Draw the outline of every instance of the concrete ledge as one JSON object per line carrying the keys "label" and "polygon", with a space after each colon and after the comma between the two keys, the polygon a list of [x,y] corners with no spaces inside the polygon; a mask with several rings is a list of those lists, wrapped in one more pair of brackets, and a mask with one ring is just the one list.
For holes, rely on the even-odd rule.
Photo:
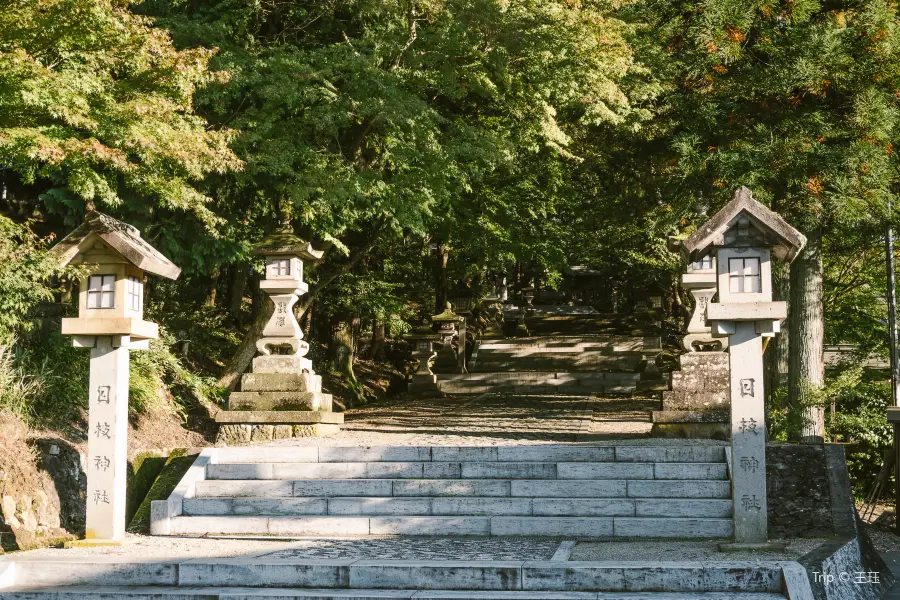
{"label": "concrete ledge", "polygon": [[168,499],[151,501],[150,527],[151,535],[170,535],[172,531],[172,519],[182,514],[183,510],[182,502],[186,498],[194,498],[196,491],[196,482],[205,480],[208,466],[216,463],[219,450],[215,448],[207,448],[200,453],[178,484]]}

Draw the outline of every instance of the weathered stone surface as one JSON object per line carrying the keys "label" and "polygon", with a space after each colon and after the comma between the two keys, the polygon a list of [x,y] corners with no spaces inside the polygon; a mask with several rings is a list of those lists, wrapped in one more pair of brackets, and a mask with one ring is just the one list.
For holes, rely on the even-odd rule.
{"label": "weathered stone surface", "polygon": [[185,586],[245,586],[333,588],[347,587],[349,583],[349,560],[323,560],[314,562],[304,561],[266,561],[262,559],[205,559],[182,563],[179,567],[179,584]]}
{"label": "weathered stone surface", "polygon": [[724,390],[712,391],[697,391],[678,389],[663,392],[663,398],[662,407],[664,411],[690,410],[727,410],[730,406],[727,389],[727,386]]}
{"label": "weathered stone surface", "polygon": [[297,497],[319,497],[323,496],[332,497],[390,497],[392,490],[392,480],[311,480],[307,481],[293,481],[293,495]]}
{"label": "weathered stone surface", "polygon": [[714,410],[654,410],[652,417],[654,423],[726,423],[730,420],[728,411]]}
{"label": "weathered stone surface", "polygon": [[308,373],[265,373],[243,373],[241,381],[241,390],[245,392],[289,391],[304,392],[321,392],[321,376]]}
{"label": "weathered stone surface", "polygon": [[489,515],[530,515],[532,511],[532,500],[528,498],[485,498],[473,497],[471,498],[436,498],[432,500],[432,513],[436,515],[476,515],[480,516]]}
{"label": "weathered stone surface", "polygon": [[350,565],[350,577],[355,587],[376,589],[453,590],[521,590],[521,562],[515,561],[397,561],[393,564],[384,561],[370,560],[359,560]]}
{"label": "weathered stone surface", "polygon": [[613,535],[613,518],[572,517],[539,517],[491,517],[490,535],[499,536],[542,536],[575,537],[607,537]]}
{"label": "weathered stone surface", "polygon": [[294,355],[262,355],[254,358],[252,362],[252,372],[258,374],[264,373],[287,374],[300,374],[304,366],[307,366],[308,359]]}
{"label": "weathered stone surface", "polygon": [[228,481],[206,480],[196,482],[196,497],[222,497],[226,496],[237,497],[252,497],[256,496],[275,497],[291,497],[294,492],[294,483],[289,481]]}
{"label": "weathered stone surface", "polygon": [[474,535],[483,536],[491,534],[491,519],[487,517],[467,516],[463,517],[419,516],[414,517],[371,517],[370,522],[370,532],[374,535],[450,535],[459,536]]}
{"label": "weathered stone surface", "polygon": [[768,530],[770,538],[801,537],[825,537],[833,534],[830,490],[824,450],[822,445],[771,444],[766,447],[768,510]]}
{"label": "weathered stone surface", "polygon": [[638,518],[621,517],[614,520],[615,536],[620,537],[654,537],[677,538],[727,538],[733,535],[733,521],[729,518],[718,519],[710,518],[676,518],[670,517],[648,518]]}
{"label": "weathered stone surface", "polygon": [[316,423],[335,424],[342,424],[344,420],[343,414],[317,411],[297,411],[293,410],[277,411],[221,411],[216,416],[217,423],[224,424],[312,424]]}
{"label": "weathered stone surface", "polygon": [[557,467],[558,479],[602,480],[607,479],[654,479],[654,464],[645,463],[641,464],[635,463],[559,463]]}
{"label": "weathered stone surface", "polygon": [[616,446],[616,461],[637,462],[677,462],[681,463],[696,462],[725,462],[724,446]]}
{"label": "weathered stone surface", "polygon": [[228,401],[228,406],[230,411],[332,411],[332,395],[319,392],[291,391],[267,391],[261,392],[251,391],[231,392]]}
{"label": "weathered stone surface", "polygon": [[606,497],[624,497],[626,493],[626,480],[591,481],[511,481],[511,495],[515,497],[559,497],[568,498],[585,497],[589,498]]}
{"label": "weathered stone surface", "polygon": [[654,466],[654,479],[679,480],[715,480],[727,478],[727,465],[724,463],[656,463]]}
{"label": "weathered stone surface", "polygon": [[421,515],[432,515],[432,500],[428,498],[382,498],[328,498],[327,503],[327,510],[330,515]]}
{"label": "weathered stone surface", "polygon": [[501,497],[510,495],[510,481],[446,480],[408,480],[406,481],[394,481],[393,486],[393,496],[470,496]]}
{"label": "weathered stone surface", "polygon": [[555,479],[557,466],[555,463],[546,463],[481,462],[477,463],[461,463],[461,478],[480,479]]}
{"label": "weathered stone surface", "polygon": [[628,496],[635,498],[731,498],[731,483],[727,481],[674,481],[654,480],[652,481],[627,481]]}
{"label": "weathered stone surface", "polygon": [[686,517],[709,518],[728,518],[732,516],[732,501],[728,499],[693,499],[685,500],[670,498],[663,499],[635,499],[635,515],[641,517]]}
{"label": "weathered stone surface", "polygon": [[635,501],[628,499],[584,498],[534,498],[532,511],[535,516],[633,516],[635,512]]}
{"label": "weathered stone surface", "polygon": [[399,446],[371,447],[318,447],[318,462],[394,462],[409,461],[418,462],[431,460],[431,447]]}

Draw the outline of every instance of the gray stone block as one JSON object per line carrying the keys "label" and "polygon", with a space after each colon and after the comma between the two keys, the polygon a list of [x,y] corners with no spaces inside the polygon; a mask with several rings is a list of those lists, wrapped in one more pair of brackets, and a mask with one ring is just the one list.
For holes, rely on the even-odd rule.
{"label": "gray stone block", "polygon": [[321,376],[307,373],[244,373],[241,379],[241,390],[247,392],[290,391],[321,392]]}
{"label": "gray stone block", "polygon": [[[175,561],[161,561],[147,562],[116,557],[105,557],[92,556],[66,559],[15,560],[15,584],[33,587],[83,585],[118,586],[145,585],[176,585],[178,581],[178,566]],[[6,597],[6,590],[0,590],[0,597]]]}
{"label": "gray stone block", "polygon": [[623,570],[625,581],[625,588],[630,592],[682,592],[705,591],[705,574],[703,562],[683,562],[667,561],[660,564],[623,564]]}
{"label": "gray stone block", "polygon": [[483,481],[473,480],[469,481],[455,480],[398,480],[393,483],[393,496],[472,496],[501,497],[510,495],[510,481],[487,480]]}
{"label": "gray stone block", "polygon": [[521,561],[405,561],[359,560],[350,565],[350,579],[354,588],[429,590],[521,590]]}
{"label": "gray stone block", "polygon": [[323,498],[234,498],[233,503],[233,513],[240,515],[264,515],[281,516],[304,515],[327,515],[327,500]]}
{"label": "gray stone block", "polygon": [[619,479],[654,479],[654,465],[647,463],[558,463],[557,468],[558,479],[579,479],[596,480]]}
{"label": "gray stone block", "polygon": [[456,479],[460,478],[461,472],[461,463],[432,462],[430,463],[423,463],[423,471],[422,478],[427,479]]}
{"label": "gray stone block", "polygon": [[532,500],[528,498],[518,498],[475,497],[471,498],[436,498],[432,500],[432,513],[437,515],[530,515],[532,510]]}
{"label": "gray stone block", "polygon": [[388,497],[392,495],[392,480],[309,480],[303,481],[285,482],[292,484],[292,495],[298,497],[331,497],[335,496],[354,497]]}
{"label": "gray stone block", "polygon": [[187,516],[175,517],[171,519],[171,531],[172,535],[185,534],[205,534],[209,533],[241,535],[264,535],[268,533],[268,518],[264,517],[238,516],[228,515],[220,516]]}
{"label": "gray stone block", "polygon": [[730,538],[733,534],[733,523],[731,519],[680,518],[663,517],[659,518],[617,517],[614,521],[615,537],[684,538]]}
{"label": "gray stone block", "polygon": [[724,463],[656,463],[654,467],[654,478],[672,480],[676,479],[685,480],[722,480],[727,479],[727,465]]}
{"label": "gray stone block", "polygon": [[313,516],[311,517],[273,517],[269,519],[268,531],[269,535],[315,536],[366,535],[370,533],[370,523],[367,517],[349,517]]}
{"label": "gray stone block", "polygon": [[[565,592],[543,591],[518,592],[498,591],[451,591],[419,591],[413,598],[417,599],[440,600],[598,600],[598,593],[586,592]],[[604,598],[601,600],[618,600],[613,598]]]}
{"label": "gray stone block", "polygon": [[207,466],[206,476],[207,480],[256,480],[254,479],[268,480],[273,479],[273,465],[264,463],[258,464],[251,463],[239,464],[229,464],[211,464]]}
{"label": "gray stone block", "polygon": [[534,498],[532,511],[534,516],[635,516],[635,501],[629,499],[607,498]]}
{"label": "gray stone block", "polygon": [[734,592],[765,592],[778,593],[782,591],[781,580],[781,564],[774,562],[769,563],[758,561],[717,561],[704,563],[704,587],[711,591]]}
{"label": "gray stone block", "polygon": [[366,600],[407,599],[412,598],[417,592],[410,590],[365,590],[343,589],[329,589],[309,590],[280,588],[280,589],[243,590],[239,593],[232,592],[220,594],[217,600],[345,600]]}
{"label": "gray stone block", "polygon": [[431,535],[454,536],[485,536],[491,534],[490,517],[463,516],[457,517],[421,516],[405,517],[371,517],[370,522],[370,533],[374,535],[417,535],[424,536]]}
{"label": "gray stone block", "polygon": [[490,534],[496,536],[544,536],[567,537],[610,537],[614,534],[613,518],[567,517],[492,517]]}
{"label": "gray stone block", "polygon": [[314,446],[252,446],[250,447],[229,447],[216,449],[218,457],[217,462],[222,463],[274,463],[297,462],[317,462],[319,450]]}
{"label": "gray stone block", "polygon": [[413,497],[407,498],[387,497],[385,498],[331,498],[327,499],[328,509],[328,514],[333,515],[432,515],[432,500],[428,498],[417,498]]}
{"label": "gray stone block", "polygon": [[293,495],[294,486],[292,481],[226,481],[206,480],[196,482],[196,497],[289,497]]}
{"label": "gray stone block", "polygon": [[243,391],[230,393],[228,400],[228,408],[232,411],[332,411],[332,395],[319,392],[272,391],[258,392]]}
{"label": "gray stone block", "polygon": [[72,586],[29,588],[6,588],[0,595],[5,600],[95,600],[99,598],[129,600],[219,600],[221,588],[204,589],[182,588],[175,586],[130,586],[126,587],[102,586],[77,586]]}
{"label": "gray stone block", "polygon": [[673,388],[673,390],[663,392],[662,407],[664,411],[681,410],[726,410],[730,408],[730,401],[727,389],[725,390],[713,392],[706,391],[696,392],[695,391]]}
{"label": "gray stone block", "polygon": [[732,518],[733,504],[731,499],[686,499],[686,500],[667,498],[665,499],[635,499],[635,516],[642,517],[688,517],[711,518]]}
{"label": "gray stone block", "polygon": [[322,560],[267,560],[263,558],[244,558],[240,559],[200,559],[179,564],[179,585],[188,586],[294,587],[320,588],[347,588],[350,582],[349,567],[352,560],[346,559]]}
{"label": "gray stone block", "polygon": [[627,490],[625,480],[586,481],[564,481],[560,480],[550,481],[532,481],[523,480],[510,482],[510,492],[513,497],[557,497],[570,498],[625,497]]}
{"label": "gray stone block", "polygon": [[461,477],[468,479],[556,479],[556,463],[498,462],[477,462],[467,463],[463,462],[461,468]]}
{"label": "gray stone block", "polygon": [[326,463],[335,462],[422,462],[431,460],[431,447],[380,446],[370,447],[332,447],[320,446],[318,450],[318,462]]}
{"label": "gray stone block", "polygon": [[225,515],[232,514],[233,498],[184,498],[182,501],[182,514],[187,516],[208,515]]}
{"label": "gray stone block", "polygon": [[730,415],[727,411],[713,410],[665,410],[663,411],[652,411],[652,421],[656,424],[709,424],[730,423]]}
{"label": "gray stone block", "polygon": [[731,485],[729,481],[667,481],[663,480],[643,481],[636,480],[627,482],[628,497],[639,498],[731,498]]}
{"label": "gray stone block", "polygon": [[725,462],[724,446],[616,446],[615,450],[616,456],[616,461],[629,462]]}
{"label": "gray stone block", "polygon": [[614,460],[614,450],[612,446],[601,447],[558,445],[521,445],[517,446],[502,446],[497,448],[498,455],[497,460],[505,462],[575,462],[592,461],[601,462]]}
{"label": "gray stone block", "polygon": [[339,425],[344,423],[344,413],[338,413],[319,411],[307,411],[287,410],[275,411],[245,410],[231,411],[220,411],[216,416],[216,422],[220,424],[330,424]]}
{"label": "gray stone block", "polygon": [[273,465],[272,479],[289,480],[319,480],[342,479],[367,479],[367,463],[285,463]]}
{"label": "gray stone block", "polygon": [[625,579],[623,566],[613,563],[606,565],[599,565],[593,562],[569,561],[565,563],[546,561],[528,561],[522,566],[522,587],[526,590],[594,591],[601,590],[609,592],[625,591]]}
{"label": "gray stone block", "polygon": [[436,446],[432,448],[431,455],[432,461],[439,462],[464,462],[487,461],[497,461],[498,448],[494,447],[444,447]]}

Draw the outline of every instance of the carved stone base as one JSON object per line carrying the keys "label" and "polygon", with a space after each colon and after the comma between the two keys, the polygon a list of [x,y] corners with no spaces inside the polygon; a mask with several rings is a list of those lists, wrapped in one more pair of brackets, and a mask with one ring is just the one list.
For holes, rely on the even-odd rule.
{"label": "carved stone base", "polygon": [[682,348],[688,352],[697,352],[724,351],[728,346],[728,337],[714,337],[708,332],[704,333],[690,333],[682,339]]}
{"label": "carved stone base", "polygon": [[309,347],[308,343],[304,342],[301,337],[263,337],[258,340],[256,344],[257,351],[262,355],[272,355],[272,348],[288,346],[292,349],[290,355],[305,356],[308,351]]}
{"label": "carved stone base", "polygon": [[217,446],[239,445],[257,441],[265,441],[282,439],[319,437],[336,434],[340,431],[340,425],[323,423],[313,424],[282,424],[276,425],[254,424],[229,424],[220,426],[216,441]]}
{"label": "carved stone base", "polygon": [[253,373],[280,373],[284,374],[301,373],[305,373],[314,374],[311,361],[301,356],[293,355],[266,355],[255,357],[252,362],[252,367]]}

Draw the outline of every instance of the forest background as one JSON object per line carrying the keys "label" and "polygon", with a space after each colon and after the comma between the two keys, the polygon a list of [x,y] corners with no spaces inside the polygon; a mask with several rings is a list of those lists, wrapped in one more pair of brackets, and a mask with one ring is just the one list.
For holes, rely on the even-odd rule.
{"label": "forest background", "polygon": [[[600,271],[611,295],[655,288],[669,291],[673,336],[690,306],[678,283],[682,263],[666,246],[667,237],[687,234],[743,186],[805,233],[810,243],[797,261],[776,271],[776,292],[791,303],[787,330],[767,352],[770,381],[769,420],[773,438],[850,442],[858,494],[870,488],[890,439],[884,415],[891,396],[886,374],[861,367],[869,356],[887,357],[885,230],[897,224],[900,165],[894,147],[900,133],[900,9],[894,0],[147,0],[3,0],[0,4],[0,411],[30,428],[80,442],[85,435],[87,357],[47,324],[71,309],[68,273],[49,260],[46,250],[94,208],[126,221],[184,270],[177,282],[149,280],[147,317],[161,324],[161,339],[132,359],[131,410],[133,424],[167,422],[194,443],[211,436],[211,416],[248,364],[268,309],[259,291],[260,266],[251,254],[254,243],[286,224],[326,255],[306,272],[312,287],[298,308],[314,361],[349,404],[402,388],[406,355],[392,341],[443,304],[456,281],[465,281],[476,295],[486,291],[491,274],[508,273],[515,290],[531,282],[555,286],[573,264]],[[826,372],[824,344],[852,344],[856,354]]]}

